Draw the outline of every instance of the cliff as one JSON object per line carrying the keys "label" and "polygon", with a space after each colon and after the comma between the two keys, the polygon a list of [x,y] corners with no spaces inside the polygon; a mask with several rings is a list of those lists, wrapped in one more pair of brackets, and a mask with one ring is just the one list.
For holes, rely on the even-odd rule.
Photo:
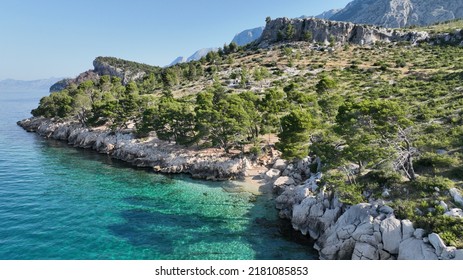
{"label": "cliff", "polygon": [[280,42],[305,41],[327,44],[333,42],[340,44],[344,44],[348,43],[355,44],[372,44],[376,42],[398,42],[403,41],[416,42],[430,38],[427,32],[420,32],[414,31],[406,32],[374,26],[360,25],[347,22],[339,22],[313,18],[296,19],[278,18],[267,23],[262,35],[255,43],[260,47],[266,47],[272,44]]}
{"label": "cliff", "polygon": [[209,152],[202,150],[197,151],[192,149],[188,149],[165,142],[154,138],[150,138],[141,140],[135,138],[133,134],[119,132],[115,133],[104,129],[91,129],[83,127],[81,124],[73,122],[62,122],[44,118],[31,118],[18,122],[19,125],[29,132],[35,132],[40,135],[47,138],[64,141],[75,147],[97,150],[97,152],[107,154],[113,158],[122,160],[138,167],[146,167],[162,173],[183,173],[190,174],[193,178],[213,180],[226,180],[244,177],[246,170],[250,165],[250,161],[245,157],[232,157],[224,153],[215,151]]}
{"label": "cliff", "polygon": [[396,28],[401,27],[416,25],[422,26],[444,21],[451,20],[463,17],[463,2],[460,0],[354,0],[345,7],[329,18],[332,20],[341,21],[347,21],[362,24],[370,24]]}

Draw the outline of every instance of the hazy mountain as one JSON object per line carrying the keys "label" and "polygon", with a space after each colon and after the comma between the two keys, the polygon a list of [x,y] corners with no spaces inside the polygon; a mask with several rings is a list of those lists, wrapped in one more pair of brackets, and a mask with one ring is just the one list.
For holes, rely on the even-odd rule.
{"label": "hazy mountain", "polygon": [[202,57],[206,56],[209,52],[218,50],[218,48],[204,48],[197,51],[187,58],[181,56],[177,58],[168,65],[166,66],[172,66],[179,63],[183,63],[193,61],[197,61],[201,59]]}
{"label": "hazy mountain", "polygon": [[361,23],[379,25],[387,27],[401,27],[413,25],[427,25],[438,22],[459,18],[463,18],[463,0],[354,0],[343,9],[338,12],[328,19],[339,21],[347,21],[357,23]]}
{"label": "hazy mountain", "polygon": [[333,9],[326,11],[314,17],[316,18],[325,19],[329,19],[339,12],[342,9]]}
{"label": "hazy mountain", "polygon": [[3,91],[48,91],[51,85],[64,78],[50,78],[48,79],[44,79],[27,81],[21,80],[8,79],[0,81],[0,92]]}
{"label": "hazy mountain", "polygon": [[264,29],[263,25],[262,27],[253,28],[251,29],[245,30],[235,35],[235,36],[232,40],[232,42],[234,42],[239,46],[243,46],[248,44],[258,39],[261,35]]}

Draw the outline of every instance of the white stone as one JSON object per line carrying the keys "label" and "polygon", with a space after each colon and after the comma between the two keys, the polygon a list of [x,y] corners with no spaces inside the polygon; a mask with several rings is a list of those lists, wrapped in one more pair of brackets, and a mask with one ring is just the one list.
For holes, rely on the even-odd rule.
{"label": "white stone", "polygon": [[274,182],[274,186],[278,187],[285,186],[293,185],[295,184],[294,180],[291,177],[283,176],[281,177],[280,177]]}
{"label": "white stone", "polygon": [[446,260],[450,260],[455,258],[456,247],[450,246],[444,249],[441,255],[441,259]]}
{"label": "white stone", "polygon": [[390,207],[386,205],[385,205],[383,206],[379,209],[379,212],[386,214],[386,215],[391,214],[395,211]]}
{"label": "white stone", "polygon": [[440,205],[444,210],[446,213],[449,209],[448,206],[444,201],[440,201],[439,203],[439,207]]}
{"label": "white stone", "polygon": [[399,250],[399,246],[402,240],[401,221],[393,217],[389,217],[381,222],[380,228],[383,242],[384,246],[384,250],[385,250],[392,254],[397,254]]}
{"label": "white stone", "polygon": [[267,181],[271,181],[271,180],[275,179],[280,176],[280,170],[276,169],[271,169],[266,172],[264,177]]}
{"label": "white stone", "polygon": [[283,172],[286,168],[287,166],[287,162],[285,160],[281,159],[277,159],[274,164],[273,167],[273,169],[277,169]]}
{"label": "white stone", "polygon": [[419,228],[415,230],[413,235],[415,235],[413,236],[417,239],[423,239],[423,238],[425,235],[425,230],[420,228]]}
{"label": "white stone", "polygon": [[450,209],[448,212],[447,211],[444,215],[457,218],[463,218],[463,213],[462,209],[458,208],[452,208],[454,209]]}
{"label": "white stone", "polygon": [[428,235],[428,237],[429,241],[434,248],[435,248],[436,254],[436,255],[441,256],[442,253],[446,246],[444,242],[439,235],[435,233],[432,233]]}
{"label": "white stone", "polygon": [[352,260],[379,260],[379,254],[377,249],[373,246],[367,243],[359,242],[358,241],[355,245],[353,254],[352,255]]}
{"label": "white stone", "polygon": [[463,249],[460,249],[455,251],[455,255],[454,260],[463,260]]}
{"label": "white stone", "polygon": [[438,258],[433,247],[425,243],[421,240],[413,238],[409,238],[401,242],[399,249],[399,253],[398,258],[400,260],[437,260]]}
{"label": "white stone", "polygon": [[460,192],[457,188],[453,188],[449,190],[450,194],[453,198],[455,202],[461,206],[463,206],[463,198]]}
{"label": "white stone", "polygon": [[413,237],[415,230],[413,226],[413,223],[409,220],[403,220],[401,221],[402,227],[402,240],[412,237]]}

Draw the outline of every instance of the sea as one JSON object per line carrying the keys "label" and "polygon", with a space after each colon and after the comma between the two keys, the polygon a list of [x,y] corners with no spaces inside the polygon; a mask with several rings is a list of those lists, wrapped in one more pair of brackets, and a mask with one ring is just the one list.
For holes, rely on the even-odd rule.
{"label": "sea", "polygon": [[318,255],[311,249],[310,241],[294,232],[288,222],[279,219],[271,194],[255,195],[242,191],[230,182],[210,182],[192,179],[185,175],[167,175],[157,174],[149,170],[134,168],[125,163],[96,152],[72,147],[63,142],[45,139],[33,133],[26,132],[15,123],[19,120],[30,117],[30,111],[37,106],[40,98],[49,93],[33,91],[29,92],[0,92],[0,260],[274,260],[315,259]]}

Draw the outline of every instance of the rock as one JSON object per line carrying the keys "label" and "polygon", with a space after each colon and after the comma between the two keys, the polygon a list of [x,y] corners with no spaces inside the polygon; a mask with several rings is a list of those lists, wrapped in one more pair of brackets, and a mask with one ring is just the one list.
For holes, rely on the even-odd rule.
{"label": "rock", "polygon": [[389,198],[390,196],[390,194],[389,189],[388,191],[387,189],[382,192],[382,197],[385,198]]}
{"label": "rock", "polygon": [[287,165],[287,162],[285,160],[281,159],[277,159],[274,164],[272,168],[275,169],[277,169],[281,171],[282,172],[286,169]]}
{"label": "rock", "polygon": [[379,253],[377,249],[373,246],[369,244],[360,242],[357,242],[355,245],[353,254],[352,255],[352,260],[379,260]]}
{"label": "rock", "polygon": [[456,203],[460,205],[461,206],[463,206],[463,200],[462,196],[460,192],[457,188],[453,188],[449,190],[450,194]]}
{"label": "rock", "polygon": [[399,252],[398,259],[401,260],[437,260],[438,258],[433,247],[425,243],[421,240],[414,238],[410,238],[401,242],[399,248]]}
{"label": "rock", "polygon": [[408,238],[410,238],[414,236],[415,228],[414,230],[413,223],[409,220],[403,220],[401,221],[402,229],[402,240],[404,240]]}
{"label": "rock", "polygon": [[275,169],[271,169],[269,170],[265,173],[264,177],[267,181],[271,181],[279,177],[281,172],[279,171],[281,170]]}
{"label": "rock", "polygon": [[458,208],[452,208],[454,209],[450,209],[448,212],[447,211],[444,215],[452,217],[461,218],[463,218],[463,213],[462,209]]}
{"label": "rock", "polygon": [[455,254],[454,260],[463,260],[463,249],[458,249],[460,250],[457,250],[454,252]]}
{"label": "rock", "polygon": [[296,230],[300,230],[305,236],[310,228],[308,228],[309,216],[312,207],[313,206],[318,203],[315,197],[307,197],[300,203],[302,204],[295,205],[293,208],[293,212],[292,219],[291,219],[293,227]]}
{"label": "rock", "polygon": [[425,235],[425,230],[420,228],[419,228],[415,230],[413,236],[417,239],[423,239],[423,238]]}
{"label": "rock", "polygon": [[432,233],[428,235],[428,237],[429,241],[434,248],[437,256],[441,256],[441,255],[443,251],[446,247],[445,243],[443,241],[439,235],[435,233]]}
{"label": "rock", "polygon": [[294,180],[290,177],[284,176],[277,178],[276,180],[273,184],[273,186],[274,190],[278,193],[284,190],[286,186],[290,186],[295,184]]}
{"label": "rock", "polygon": [[279,42],[279,31],[287,29],[289,25],[293,25],[294,35],[291,41],[306,41],[304,35],[311,32],[313,41],[321,44],[328,45],[331,39],[340,44],[345,44],[349,43],[362,45],[366,44],[370,45],[376,42],[391,42],[408,41],[414,43],[419,40],[424,40],[430,37],[427,32],[406,32],[388,29],[375,26],[366,26],[362,24],[355,24],[348,22],[344,22],[328,21],[323,19],[309,18],[290,19],[286,18],[279,18],[268,22],[260,38],[256,41],[256,45],[261,48],[265,48],[275,43]]}
{"label": "rock", "polygon": [[392,208],[386,205],[385,205],[383,206],[379,209],[380,214],[381,213],[383,213],[387,215],[390,214],[391,214],[395,211]]}
{"label": "rock", "polygon": [[442,251],[441,258],[443,260],[450,260],[455,258],[455,254],[457,249],[455,248],[457,247],[450,246],[448,247],[447,247]]}
{"label": "rock", "polygon": [[402,240],[401,221],[393,217],[391,217],[386,219],[381,222],[380,227],[383,242],[384,246],[384,250],[388,251],[391,254],[398,254],[399,250],[399,245]]}
{"label": "rock", "polygon": [[449,209],[448,206],[444,201],[440,201],[439,203],[439,207],[440,205],[444,210],[446,213]]}

